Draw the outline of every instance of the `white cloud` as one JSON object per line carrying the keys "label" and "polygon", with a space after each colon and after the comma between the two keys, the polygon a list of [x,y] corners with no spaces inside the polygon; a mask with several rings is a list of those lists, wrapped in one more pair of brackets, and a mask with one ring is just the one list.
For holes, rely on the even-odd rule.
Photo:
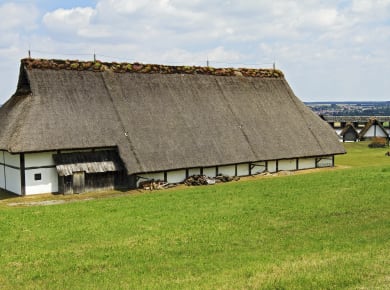
{"label": "white cloud", "polygon": [[91,20],[95,13],[94,9],[90,7],[80,8],[82,7],[77,7],[70,9],[58,9],[52,12],[46,13],[43,17],[43,22],[49,30],[62,33],[67,32],[73,32],[77,34],[84,34],[80,32],[87,28],[90,24]]}
{"label": "white cloud", "polygon": [[38,11],[35,7],[31,5],[27,5],[12,3],[5,3],[0,5],[0,31],[21,30],[25,30],[29,31],[35,28],[38,15]]}
{"label": "white cloud", "polygon": [[[218,0],[194,0],[190,1],[172,0],[96,0],[94,6],[64,8],[59,6],[48,11],[39,11],[31,5],[19,4],[6,0],[5,4],[0,4],[0,13],[4,16],[0,21],[0,58],[17,58],[24,55],[29,43],[32,47],[33,56],[44,57],[91,59],[94,50],[102,60],[153,62],[157,63],[205,65],[207,57],[212,65],[218,66],[272,64],[273,60],[293,81],[292,85],[304,99],[313,98],[319,95],[318,91],[323,90],[322,95],[339,95],[336,89],[352,99],[366,90],[356,90],[359,73],[373,75],[381,70],[380,76],[388,73],[390,65],[390,0],[331,0],[327,1],[317,0],[244,0],[240,1]],[[344,84],[322,86],[318,76],[326,77]],[[383,99],[386,92],[378,92]],[[348,75],[353,75],[349,86]],[[84,6],[81,1],[77,6]],[[12,56],[7,55],[12,50]]]}

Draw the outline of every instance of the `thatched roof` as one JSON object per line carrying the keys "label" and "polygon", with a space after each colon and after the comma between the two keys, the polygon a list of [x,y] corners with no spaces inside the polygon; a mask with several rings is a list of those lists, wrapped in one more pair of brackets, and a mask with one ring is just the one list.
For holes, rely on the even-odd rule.
{"label": "thatched roof", "polygon": [[[197,68],[183,73],[180,67],[172,67],[162,73],[147,71],[133,70],[117,72],[107,65],[105,70],[80,69],[88,64],[80,62],[22,60],[18,87],[16,93],[0,108],[0,148],[12,152],[25,152],[80,148],[105,147],[117,146],[120,155],[129,173],[240,163],[253,161],[340,154],[345,152],[335,132],[296,97],[281,73],[273,74],[273,70],[263,70],[269,73],[244,76],[245,69],[231,69],[229,74],[208,74],[209,71],[230,71],[226,69]],[[38,63],[57,64],[38,67]],[[65,62],[69,65],[59,67]]]}
{"label": "thatched roof", "polygon": [[347,123],[346,125],[340,133],[340,136],[343,136],[349,132],[355,134],[357,137],[359,134],[354,125],[352,124],[354,123]]}

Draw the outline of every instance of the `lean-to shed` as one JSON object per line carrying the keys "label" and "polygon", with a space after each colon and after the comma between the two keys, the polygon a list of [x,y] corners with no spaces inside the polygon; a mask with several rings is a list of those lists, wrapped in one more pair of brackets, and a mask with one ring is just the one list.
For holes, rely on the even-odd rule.
{"label": "lean-to shed", "polygon": [[358,132],[352,123],[347,123],[346,125],[340,133],[340,135],[342,138],[343,142],[354,142],[358,141],[359,137],[359,133]]}
{"label": "lean-to shed", "polygon": [[[72,191],[73,185],[77,184],[77,191],[84,191],[86,179],[90,180],[89,189],[124,187],[135,187],[142,178],[157,178],[170,182],[180,182],[193,173],[214,176],[220,173],[232,175],[249,175],[264,171],[294,170],[334,165],[334,155],[345,153],[333,130],[296,97],[280,71],[269,69],[239,69],[133,64],[30,59],[22,59],[19,80],[16,92],[0,109],[0,148],[1,152],[0,187],[20,195],[47,192]],[[98,182],[102,178],[94,178],[93,174],[109,175],[103,185]],[[99,151],[109,159],[103,160],[98,158]],[[74,160],[65,164],[64,160]],[[111,155],[106,150],[114,151]]]}

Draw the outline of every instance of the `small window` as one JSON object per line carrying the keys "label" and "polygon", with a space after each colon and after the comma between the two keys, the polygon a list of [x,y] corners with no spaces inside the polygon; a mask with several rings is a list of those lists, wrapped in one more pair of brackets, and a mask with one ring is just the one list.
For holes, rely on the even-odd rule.
{"label": "small window", "polygon": [[42,177],[41,173],[38,173],[34,174],[34,180],[37,181],[41,180],[42,178]]}

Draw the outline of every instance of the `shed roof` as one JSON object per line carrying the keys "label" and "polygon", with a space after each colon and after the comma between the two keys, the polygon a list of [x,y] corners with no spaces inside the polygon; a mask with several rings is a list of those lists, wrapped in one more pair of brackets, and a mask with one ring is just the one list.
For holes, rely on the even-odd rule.
{"label": "shed roof", "polygon": [[[21,63],[19,82],[16,93],[0,108],[0,149],[15,153],[78,148],[105,147],[117,146],[120,155],[129,173],[240,163],[263,160],[271,160],[345,153],[335,132],[296,97],[281,72],[272,70],[248,70],[252,73],[244,73],[247,69],[223,69],[190,67],[169,67],[161,73],[158,69],[167,66],[143,65],[152,69],[134,70],[134,64],[98,64],[74,61],[36,60],[24,59]],[[131,69],[116,69],[119,65]]]}
{"label": "shed roof", "polygon": [[78,152],[66,153],[54,154],[53,157],[56,167],[57,171],[60,176],[67,176],[71,175],[75,172],[83,171],[87,173],[96,173],[120,171],[124,170],[122,162],[115,150],[98,150],[100,151],[88,152]]}

